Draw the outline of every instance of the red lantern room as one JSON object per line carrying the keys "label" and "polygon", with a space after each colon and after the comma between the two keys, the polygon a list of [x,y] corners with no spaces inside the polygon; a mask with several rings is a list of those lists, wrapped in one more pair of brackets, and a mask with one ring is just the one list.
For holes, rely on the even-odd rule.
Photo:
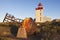
{"label": "red lantern room", "polygon": [[39,3],[37,8],[35,9],[38,10],[43,9],[43,7],[41,3]]}

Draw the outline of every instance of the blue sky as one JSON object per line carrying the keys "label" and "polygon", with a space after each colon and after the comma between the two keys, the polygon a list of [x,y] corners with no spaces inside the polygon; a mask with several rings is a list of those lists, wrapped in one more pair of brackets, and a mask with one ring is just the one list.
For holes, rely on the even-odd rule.
{"label": "blue sky", "polygon": [[30,17],[35,18],[35,8],[39,5],[37,4],[42,3],[44,8],[44,16],[48,16],[52,18],[53,19],[55,19],[60,18],[60,0],[0,0],[0,22],[2,22],[3,18],[4,18],[6,13],[12,14],[13,15],[17,18],[23,19],[27,17]]}

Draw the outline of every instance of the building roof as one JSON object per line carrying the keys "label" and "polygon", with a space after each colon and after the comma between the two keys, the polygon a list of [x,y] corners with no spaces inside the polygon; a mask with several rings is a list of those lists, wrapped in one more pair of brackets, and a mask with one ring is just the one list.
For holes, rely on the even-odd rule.
{"label": "building roof", "polygon": [[42,3],[39,3],[38,6],[42,6]]}
{"label": "building roof", "polygon": [[35,9],[38,10],[43,9],[42,3],[39,3],[37,8]]}

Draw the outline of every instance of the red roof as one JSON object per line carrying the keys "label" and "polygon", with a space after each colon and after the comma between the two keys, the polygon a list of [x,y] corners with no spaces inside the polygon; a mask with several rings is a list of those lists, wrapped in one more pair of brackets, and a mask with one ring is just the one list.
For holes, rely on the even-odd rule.
{"label": "red roof", "polygon": [[41,2],[40,4],[39,2],[38,6],[42,6]]}
{"label": "red roof", "polygon": [[43,9],[43,7],[41,3],[39,3],[37,8],[35,9],[38,10]]}

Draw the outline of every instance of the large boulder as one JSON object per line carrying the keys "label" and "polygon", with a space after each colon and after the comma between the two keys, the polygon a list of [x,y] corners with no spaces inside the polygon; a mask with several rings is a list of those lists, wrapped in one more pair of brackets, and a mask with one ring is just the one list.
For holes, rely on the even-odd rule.
{"label": "large boulder", "polygon": [[25,18],[23,22],[22,23],[22,27],[24,27],[27,33],[32,34],[36,31],[37,27],[33,19],[31,18]]}

